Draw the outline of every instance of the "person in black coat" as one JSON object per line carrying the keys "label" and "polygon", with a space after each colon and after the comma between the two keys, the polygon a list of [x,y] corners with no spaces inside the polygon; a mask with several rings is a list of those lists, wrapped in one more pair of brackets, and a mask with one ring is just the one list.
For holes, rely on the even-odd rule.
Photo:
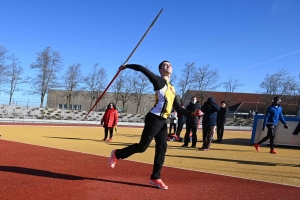
{"label": "person in black coat", "polygon": [[226,120],[228,113],[228,108],[226,107],[226,103],[225,101],[221,101],[221,105],[220,109],[217,113],[217,142],[221,143],[223,138],[224,131],[224,127],[226,122]]}
{"label": "person in black coat", "polygon": [[[186,131],[184,139],[184,145],[183,143],[182,147],[187,147],[189,142],[190,142],[190,133],[192,130],[192,143],[191,147],[196,149],[197,137],[198,122],[200,118],[200,116],[187,116],[186,119]],[[190,104],[186,107],[186,110],[193,112],[200,109],[201,107],[199,103],[197,102],[197,98],[192,96]]]}
{"label": "person in black coat", "polygon": [[[177,115],[178,119],[178,125],[177,129],[176,134],[178,137],[179,138],[180,138],[180,134],[183,128],[183,126],[186,122],[186,117],[184,115],[180,114]],[[185,108],[183,104],[181,105],[183,109],[184,108]]]}
{"label": "person in black coat", "polygon": [[298,135],[300,132],[300,119],[299,122],[295,129],[294,128],[293,135]]}
{"label": "person in black coat", "polygon": [[201,108],[201,111],[205,113],[204,114],[202,121],[203,140],[203,144],[201,149],[200,147],[199,150],[204,151],[208,151],[211,144],[211,141],[214,130],[215,125],[216,127],[217,115],[218,110],[219,112],[219,107],[214,101],[213,97],[209,97],[206,102],[205,102]]}

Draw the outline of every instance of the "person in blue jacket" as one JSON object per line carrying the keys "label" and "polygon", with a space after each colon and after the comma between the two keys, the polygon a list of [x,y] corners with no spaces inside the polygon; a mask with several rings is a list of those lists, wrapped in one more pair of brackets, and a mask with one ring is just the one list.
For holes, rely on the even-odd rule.
{"label": "person in blue jacket", "polygon": [[217,112],[219,111],[219,107],[215,102],[213,98],[214,97],[209,97],[206,102],[205,102],[201,108],[201,111],[204,113],[202,121],[203,140],[203,144],[201,149],[200,147],[199,150],[204,151],[208,151],[211,144],[212,138],[217,121]]}
{"label": "person in blue jacket", "polygon": [[264,131],[267,126],[268,129],[267,136],[260,140],[258,143],[254,144],[256,150],[259,151],[260,151],[259,147],[261,144],[269,139],[270,139],[270,153],[274,154],[278,154],[277,153],[274,148],[274,144],[275,132],[276,126],[279,120],[284,124],[284,128],[288,129],[288,126],[286,122],[282,113],[282,108],[280,104],[279,103],[281,102],[281,98],[279,96],[275,96],[273,100],[272,105],[269,106],[266,111],[265,118],[264,118],[262,131]]}

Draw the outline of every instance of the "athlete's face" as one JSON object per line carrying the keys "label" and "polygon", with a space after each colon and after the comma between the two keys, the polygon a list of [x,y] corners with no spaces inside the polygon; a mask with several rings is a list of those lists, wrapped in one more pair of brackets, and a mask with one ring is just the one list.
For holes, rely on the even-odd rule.
{"label": "athlete's face", "polygon": [[162,64],[160,69],[159,70],[160,74],[164,75],[168,75],[172,74],[172,67],[171,63],[167,62],[163,62],[163,64]]}

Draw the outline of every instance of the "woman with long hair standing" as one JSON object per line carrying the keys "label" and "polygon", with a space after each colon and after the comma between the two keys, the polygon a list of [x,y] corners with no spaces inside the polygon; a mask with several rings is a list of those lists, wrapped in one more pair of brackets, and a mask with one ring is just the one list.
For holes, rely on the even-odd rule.
{"label": "woman with long hair standing", "polygon": [[[105,135],[103,139],[101,140],[106,141],[107,141],[111,142],[112,140],[113,134],[113,130],[116,125],[117,125],[118,121],[118,111],[114,103],[109,103],[103,116],[101,122],[101,126],[103,123],[103,126],[105,130]],[[108,131],[110,132],[110,136],[108,140]]]}

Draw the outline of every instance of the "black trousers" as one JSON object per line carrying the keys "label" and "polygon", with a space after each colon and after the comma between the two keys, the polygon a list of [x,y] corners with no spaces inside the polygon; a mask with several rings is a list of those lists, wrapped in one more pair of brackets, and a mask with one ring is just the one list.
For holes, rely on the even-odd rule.
{"label": "black trousers", "polygon": [[299,122],[294,131],[293,130],[293,135],[298,135],[300,131],[300,120]]}
{"label": "black trousers", "polygon": [[110,138],[114,137],[113,136],[113,127],[104,127],[105,131],[104,129],[105,133],[105,138],[104,136],[105,140],[108,136],[108,130],[110,134]]}
{"label": "black trousers", "polygon": [[191,130],[192,132],[192,146],[195,146],[197,142],[197,133],[198,123],[187,123],[186,126],[186,131],[184,139],[184,145],[188,145],[189,141],[190,143],[190,137],[189,137]]}
{"label": "black trousers", "polygon": [[268,129],[267,136],[260,140],[258,143],[260,145],[269,139],[270,139],[270,149],[274,149],[274,143],[275,133],[276,125],[266,124],[268,125],[266,125]]}
{"label": "black trousers", "polygon": [[176,133],[177,136],[180,137],[180,134],[183,128],[184,123],[183,123],[179,121],[178,120],[178,125]]}
{"label": "black trousers", "polygon": [[174,129],[174,134],[176,134],[176,132],[177,124],[175,123],[170,123],[169,129],[169,133],[172,134],[171,130],[172,132],[172,126]]}
{"label": "black trousers", "polygon": [[223,138],[224,130],[225,123],[221,122],[223,123],[217,123],[217,140],[221,142]]}
{"label": "black trousers", "polygon": [[165,159],[165,155],[167,148],[167,128],[166,119],[163,118],[155,115],[149,112],[146,116],[145,120],[145,124],[141,137],[140,142],[121,149],[116,150],[115,154],[118,160],[119,159],[124,159],[136,153],[141,153],[145,151],[149,146],[153,138],[155,138],[155,155],[154,160],[153,171],[150,177],[152,179],[160,179],[160,176],[163,164]]}
{"label": "black trousers", "polygon": [[203,144],[202,148],[206,149],[210,149],[209,148],[211,144],[211,140],[213,135],[214,130],[214,126],[202,126],[203,136],[202,134],[203,140]]}

